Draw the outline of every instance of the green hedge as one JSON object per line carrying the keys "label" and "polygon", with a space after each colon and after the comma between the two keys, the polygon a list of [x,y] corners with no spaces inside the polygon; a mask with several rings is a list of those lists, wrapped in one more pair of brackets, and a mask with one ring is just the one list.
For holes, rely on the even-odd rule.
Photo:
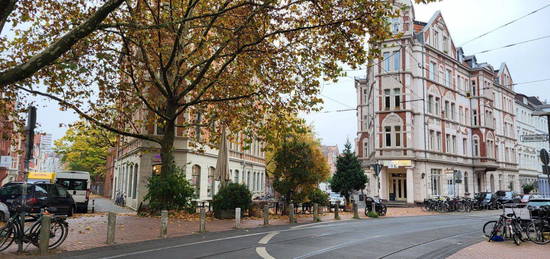
{"label": "green hedge", "polygon": [[249,209],[251,205],[252,200],[251,199],[252,195],[246,185],[242,184],[233,183],[229,183],[224,186],[222,186],[218,192],[213,198],[213,207],[214,211],[227,210],[231,210],[237,208],[241,208],[241,212],[242,211]]}

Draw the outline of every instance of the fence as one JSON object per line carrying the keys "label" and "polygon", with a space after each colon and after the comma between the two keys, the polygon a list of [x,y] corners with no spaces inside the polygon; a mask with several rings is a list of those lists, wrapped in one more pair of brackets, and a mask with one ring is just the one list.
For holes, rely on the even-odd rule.
{"label": "fence", "polygon": [[550,197],[550,192],[549,179],[547,178],[539,178],[538,181],[538,193],[547,197]]}

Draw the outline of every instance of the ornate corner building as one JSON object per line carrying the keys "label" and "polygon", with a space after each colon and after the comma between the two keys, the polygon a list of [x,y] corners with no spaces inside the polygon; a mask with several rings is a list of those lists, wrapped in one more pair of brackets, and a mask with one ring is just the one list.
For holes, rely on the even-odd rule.
{"label": "ornate corner building", "polygon": [[[467,196],[479,192],[494,192],[498,190],[520,191],[518,167],[516,156],[517,148],[516,132],[515,97],[512,78],[505,63],[496,68],[486,63],[479,63],[475,56],[466,56],[461,48],[456,48],[440,11],[436,12],[428,22],[416,21],[411,1],[396,1],[396,8],[405,7],[400,17],[391,20],[391,28],[397,37],[380,43],[382,55],[380,59],[369,61],[366,79],[356,80],[356,86],[358,102],[357,112],[358,131],[356,141],[357,153],[371,180],[367,188],[367,192],[385,199],[412,203],[436,196]],[[373,171],[373,164],[382,164],[379,174]]]}

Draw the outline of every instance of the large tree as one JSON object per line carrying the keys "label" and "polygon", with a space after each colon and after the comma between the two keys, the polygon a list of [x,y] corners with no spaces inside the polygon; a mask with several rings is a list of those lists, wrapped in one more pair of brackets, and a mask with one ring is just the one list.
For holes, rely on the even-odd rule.
{"label": "large tree", "polygon": [[366,187],[368,180],[355,153],[351,151],[351,143],[347,141],[343,152],[337,159],[336,165],[337,169],[335,173],[330,182],[331,190],[335,192],[338,192],[346,198],[346,202],[349,203],[350,201],[350,197],[353,191],[362,190]]}
{"label": "large tree", "polygon": [[116,136],[109,131],[90,124],[85,121],[79,121],[73,125],[68,129],[63,137],[54,142],[55,148],[55,152],[61,155],[61,161],[71,170],[77,170],[90,172],[94,179],[103,177],[105,171],[106,161],[110,148],[114,147],[116,140]]}
{"label": "large tree", "polygon": [[[358,0],[352,1],[328,0],[126,0],[124,5],[109,15],[85,41],[78,42],[84,47],[73,49],[56,62],[41,70],[39,76],[9,85],[1,90],[13,93],[27,93],[53,99],[66,109],[71,109],[94,124],[121,135],[157,143],[160,150],[162,163],[161,176],[170,173],[174,166],[173,147],[176,133],[193,138],[195,143],[216,144],[223,128],[227,128],[234,140],[238,131],[249,137],[269,142],[275,139],[273,132],[293,125],[283,120],[291,114],[318,109],[319,78],[334,80],[343,73],[342,64],[355,68],[367,60],[366,43],[374,43],[392,37],[387,18],[398,16],[399,10],[393,8],[391,1]],[[55,32],[64,32],[75,23],[70,15],[67,20],[49,24],[51,31],[27,29],[15,34],[35,41],[39,47],[55,38]],[[29,61],[27,52],[33,53],[32,44],[26,44],[30,49],[10,52],[8,60],[19,60],[18,55]],[[163,129],[163,135],[153,135],[152,128],[156,125]],[[40,18],[53,14],[43,10],[35,17]],[[370,56],[379,54],[376,49],[371,49]],[[42,82],[46,87],[35,87],[36,82]],[[15,40],[11,46],[18,46]]]}

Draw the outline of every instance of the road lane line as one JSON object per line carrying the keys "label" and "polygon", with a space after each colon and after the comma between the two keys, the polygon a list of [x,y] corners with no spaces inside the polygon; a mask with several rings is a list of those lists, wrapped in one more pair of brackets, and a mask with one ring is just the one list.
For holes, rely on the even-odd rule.
{"label": "road lane line", "polygon": [[265,247],[256,247],[256,251],[258,255],[264,259],[276,259],[270,255],[267,251]]}
{"label": "road lane line", "polygon": [[268,234],[261,239],[260,240],[258,243],[261,244],[267,244],[270,240],[272,238],[276,235],[280,233],[279,231],[275,231],[273,232],[272,232]]}
{"label": "road lane line", "polygon": [[353,245],[357,243],[360,243],[365,241],[366,240],[381,237],[381,235],[376,235],[374,236],[359,240],[355,240],[342,243],[335,246],[329,247],[324,249],[313,251],[304,255],[296,257],[293,258],[295,259],[302,259],[311,257],[335,250]]}

